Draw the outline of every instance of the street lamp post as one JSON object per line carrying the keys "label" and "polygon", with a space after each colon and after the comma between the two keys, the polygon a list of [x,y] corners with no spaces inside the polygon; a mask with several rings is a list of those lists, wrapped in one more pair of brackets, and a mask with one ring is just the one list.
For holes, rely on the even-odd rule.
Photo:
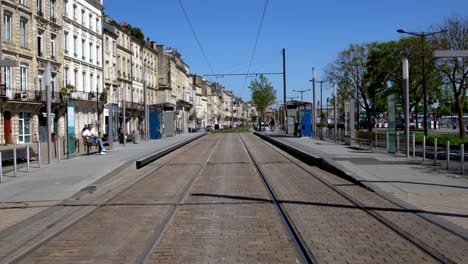
{"label": "street lamp post", "polygon": [[422,66],[423,98],[423,107],[424,117],[423,119],[424,133],[427,138],[427,91],[426,82],[425,63],[425,57],[424,53],[425,49],[425,37],[437,34],[446,32],[448,30],[443,30],[435,32],[421,32],[417,33],[413,32],[408,32],[404,30],[398,28],[397,32],[399,33],[411,35],[420,37],[421,41],[422,57]]}
{"label": "street lamp post", "polygon": [[301,101],[303,101],[303,93],[307,91],[310,91],[312,89],[307,89],[305,90],[294,90],[292,91],[301,93]]}
{"label": "street lamp post", "polygon": [[322,125],[323,121],[323,97],[322,99],[323,93],[323,88],[322,84],[328,81],[316,81],[316,82],[320,83],[320,122]]}
{"label": "street lamp post", "polygon": [[359,104],[359,64],[354,64],[345,62],[341,62],[341,64],[352,66],[355,66],[356,68],[356,116],[357,128],[358,130],[360,125],[359,122],[359,112],[360,114],[359,107],[360,109]]}

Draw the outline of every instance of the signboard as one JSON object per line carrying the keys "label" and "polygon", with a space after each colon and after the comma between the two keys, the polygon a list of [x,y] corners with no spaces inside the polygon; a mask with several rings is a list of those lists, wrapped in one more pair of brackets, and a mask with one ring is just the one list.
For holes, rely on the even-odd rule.
{"label": "signboard", "polygon": [[311,130],[311,120],[312,110],[310,109],[300,109],[300,113],[301,129],[301,135],[310,137],[312,135]]}
{"label": "signboard", "polygon": [[67,100],[67,150],[68,156],[67,154],[68,159],[75,157],[75,151],[76,145],[75,147],[76,142],[75,129],[75,118],[74,105],[74,101],[72,100]]}
{"label": "signboard", "polygon": [[396,152],[396,119],[395,110],[396,112],[395,95],[393,94],[388,96],[388,152],[391,153],[395,154]]}
{"label": "signboard", "polygon": [[450,57],[468,57],[468,50],[436,50],[434,51],[433,52],[433,57],[439,58]]}

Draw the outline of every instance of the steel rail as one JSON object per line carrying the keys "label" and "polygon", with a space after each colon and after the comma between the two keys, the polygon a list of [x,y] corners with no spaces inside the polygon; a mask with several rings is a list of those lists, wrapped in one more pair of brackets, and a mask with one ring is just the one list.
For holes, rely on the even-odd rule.
{"label": "steel rail", "polygon": [[[141,178],[131,184],[102,202],[97,204],[91,205],[96,207],[73,221],[69,223],[62,228],[56,232],[45,238],[23,252],[9,260],[4,263],[17,263],[48,242],[57,237],[94,212],[99,208],[103,207],[107,203],[116,197],[134,186],[155,172],[159,170],[177,157],[176,155],[165,161],[149,171],[143,174]],[[187,149],[190,149],[200,144],[200,141],[194,140],[184,146],[188,146]],[[172,149],[174,150],[165,154],[166,155],[173,153],[178,150],[180,150],[183,146],[180,146],[180,148]],[[124,185],[130,181],[126,181],[118,185],[115,189]],[[67,207],[68,206],[63,204],[59,204],[55,206]],[[64,218],[61,218],[51,225],[53,225]],[[85,207],[88,205],[80,205]]]}
{"label": "steel rail", "polygon": [[248,155],[249,159],[256,170],[259,177],[264,185],[271,200],[276,209],[286,231],[290,237],[295,248],[300,258],[300,263],[318,263],[313,256],[312,252],[308,249],[304,240],[301,236],[297,229],[294,225],[286,210],[282,207],[276,196],[273,188],[265,176],[261,168],[256,161],[251,153],[242,137],[238,135],[242,143],[244,149]]}
{"label": "steel rail", "polygon": [[404,239],[408,241],[440,263],[449,264],[454,263],[452,260],[448,259],[437,251],[431,247],[425,244],[421,241],[417,239],[380,214],[369,208],[332,184],[326,180],[320,177],[315,175],[305,168],[300,164],[287,156],[276,148],[271,145],[273,144],[267,144],[263,141],[264,144],[272,149],[300,168],[305,172],[313,177],[329,188],[333,191],[337,193],[345,199],[353,204],[381,223],[389,228],[397,234]]}

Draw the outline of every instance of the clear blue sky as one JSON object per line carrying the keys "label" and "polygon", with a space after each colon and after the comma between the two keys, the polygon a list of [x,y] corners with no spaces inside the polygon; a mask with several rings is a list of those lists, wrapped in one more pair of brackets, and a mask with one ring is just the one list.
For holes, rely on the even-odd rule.
{"label": "clear blue sky", "polygon": [[[300,96],[293,89],[300,90],[310,88],[311,68],[315,67],[318,79],[322,78],[322,69],[336,58],[338,53],[353,43],[394,40],[402,36],[395,31],[400,28],[410,31],[425,31],[431,25],[441,23],[445,17],[453,15],[468,16],[468,0],[394,0],[390,1],[368,0],[317,1],[309,0],[269,0],[267,9],[253,63],[250,72],[282,72],[281,50],[285,47],[287,58],[287,96]],[[215,73],[243,73],[247,71],[258,30],[265,0],[181,0]],[[210,68],[196,42],[177,0],[133,0],[104,0],[105,13],[119,22],[127,21],[134,26],[142,29],[145,35],[163,45],[177,48],[181,53],[185,62],[190,66],[190,71],[201,75],[211,73]],[[235,95],[240,96],[245,100],[250,100],[249,80],[242,77],[226,77],[217,79],[206,78],[218,82],[233,90]],[[280,101],[283,97],[282,75],[267,76],[277,91],[277,96]],[[304,94],[304,100],[311,101],[311,91]],[[332,93],[330,88],[324,92],[324,99]]]}

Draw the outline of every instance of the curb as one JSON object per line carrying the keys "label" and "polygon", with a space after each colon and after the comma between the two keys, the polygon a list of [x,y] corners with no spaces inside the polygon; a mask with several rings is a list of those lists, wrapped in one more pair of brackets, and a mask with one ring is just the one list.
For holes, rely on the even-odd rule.
{"label": "curb", "polygon": [[154,154],[152,154],[143,158],[136,160],[136,168],[139,169],[160,158],[181,147],[204,136],[208,134],[205,132],[198,135],[196,136],[180,142],[174,145],[168,147]]}
{"label": "curb", "polygon": [[[382,189],[371,183],[363,182],[365,179],[350,171],[345,167],[338,164],[329,157],[320,157],[315,154],[309,153],[290,145],[284,143],[262,133],[254,132],[255,135],[278,147],[283,150],[309,165],[315,166],[330,173],[334,174],[357,185],[375,193],[384,199],[404,209],[411,211],[421,211],[421,209],[401,200],[382,190]],[[468,241],[468,231],[440,217],[421,212],[414,212],[414,213],[426,220],[460,237]]]}

